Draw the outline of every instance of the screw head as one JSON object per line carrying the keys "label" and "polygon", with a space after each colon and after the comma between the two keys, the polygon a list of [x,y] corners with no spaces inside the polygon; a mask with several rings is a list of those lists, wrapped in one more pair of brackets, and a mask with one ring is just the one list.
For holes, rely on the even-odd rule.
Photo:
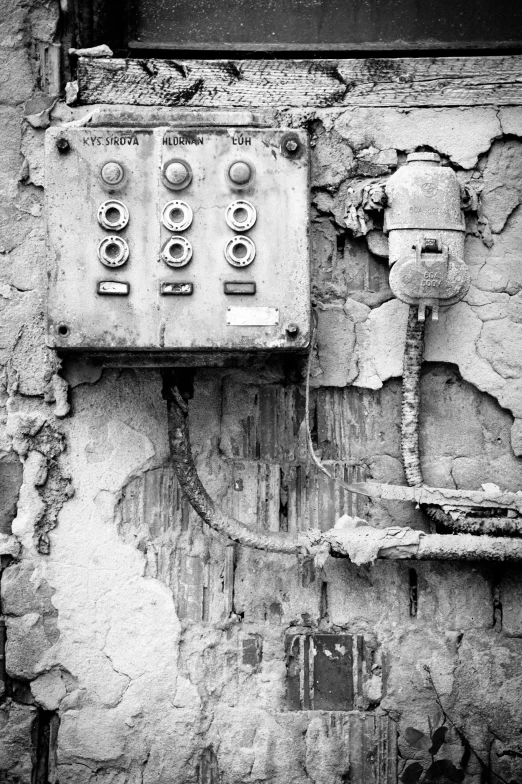
{"label": "screw head", "polygon": [[287,337],[292,338],[298,337],[297,336],[299,332],[299,328],[297,324],[293,323],[289,323],[286,328]]}
{"label": "screw head", "polygon": [[245,185],[252,179],[252,170],[249,164],[243,161],[237,161],[230,166],[229,171],[229,177],[232,183],[239,185]]}
{"label": "screw head", "polygon": [[103,165],[101,172],[101,177],[104,183],[114,186],[119,184],[123,181],[125,174],[123,167],[118,162],[110,161]]}
{"label": "screw head", "polygon": [[176,161],[169,164],[166,168],[164,174],[165,178],[170,184],[178,187],[184,184],[189,178],[190,174],[186,165],[180,161]]}
{"label": "screw head", "polygon": [[69,151],[70,149],[70,143],[65,137],[61,136],[57,138],[56,142],[56,146],[59,152],[61,153],[65,153]]}
{"label": "screw head", "polygon": [[289,132],[285,133],[281,139],[281,151],[284,156],[291,159],[297,159],[303,154],[303,146],[299,136],[294,130]]}

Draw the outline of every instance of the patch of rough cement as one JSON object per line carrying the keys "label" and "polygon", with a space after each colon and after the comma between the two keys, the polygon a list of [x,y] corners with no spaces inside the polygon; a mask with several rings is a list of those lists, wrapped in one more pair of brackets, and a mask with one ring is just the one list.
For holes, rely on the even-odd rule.
{"label": "patch of rough cement", "polygon": [[52,670],[43,674],[31,682],[31,692],[37,704],[47,711],[56,711],[66,694],[66,687],[61,677],[59,670]]}
{"label": "patch of rough cement", "polygon": [[482,208],[488,220],[492,232],[497,234],[501,232],[504,227],[509,216],[522,201],[522,143],[514,138],[493,144],[488,156],[486,165],[483,173]]}
{"label": "patch of rough cement", "polygon": [[402,368],[404,349],[404,337],[408,311],[408,306],[398,300],[394,299],[371,311],[366,321],[357,325],[357,352],[359,373],[354,381],[354,385],[374,389],[380,388],[385,380],[402,375]]}
{"label": "patch of rough cement", "polygon": [[343,387],[353,382],[357,375],[357,356],[355,352],[356,333],[357,325],[364,322],[370,311],[368,307],[349,298],[344,306],[334,305],[317,305],[317,345],[321,364],[315,369],[313,381],[314,385]]}
{"label": "patch of rough cement", "polygon": [[369,108],[345,110],[335,121],[334,128],[355,149],[373,146],[380,150],[392,148],[406,152],[410,152],[423,145],[429,146],[444,155],[448,156],[453,163],[466,169],[471,169],[476,165],[479,156],[488,150],[493,140],[501,135],[500,123],[494,108],[438,108],[416,109]]}

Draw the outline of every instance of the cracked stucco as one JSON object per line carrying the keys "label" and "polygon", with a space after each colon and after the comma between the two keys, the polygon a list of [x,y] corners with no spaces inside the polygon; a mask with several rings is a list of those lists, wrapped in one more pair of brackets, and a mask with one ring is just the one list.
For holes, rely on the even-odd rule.
{"label": "cracked stucco", "polygon": [[[165,511],[169,477],[165,411],[159,374],[147,370],[104,371],[83,358],[61,365],[44,341],[45,231],[43,212],[43,131],[22,120],[24,104],[38,92],[36,61],[30,57],[30,41],[54,41],[58,17],[57,3],[8,1],[3,27],[0,165],[6,176],[0,186],[0,271],[0,449],[23,461],[23,479],[12,531],[0,543],[11,559],[2,574],[2,611],[8,624],[8,677],[29,685],[22,703],[9,696],[0,706],[0,777],[10,784],[31,783],[34,721],[38,708],[60,714],[56,755],[59,784],[216,784],[197,770],[205,753],[217,761],[224,784],[269,781],[279,784],[340,784],[346,773],[346,739],[329,714],[286,711],[284,637],[288,631],[332,631],[363,635],[375,653],[374,671],[364,673],[365,704],[376,703],[405,726],[426,730],[435,705],[422,665],[429,665],[438,690],[472,742],[507,780],[521,778],[518,728],[521,724],[519,660],[522,631],[520,568],[502,567],[502,626],[495,620],[492,593],[500,578],[489,565],[416,563],[420,601],[416,618],[410,615],[409,564],[380,563],[360,568],[343,559],[330,559],[319,569],[290,557],[230,549],[216,534],[209,535],[176,495],[176,508]],[[464,487],[490,480],[520,488],[520,463],[508,444],[510,427],[515,454],[522,454],[520,233],[522,107],[447,109],[282,110],[275,114],[282,125],[306,123],[313,135],[313,295],[318,317],[318,344],[311,375],[318,451],[327,460],[380,481],[403,482],[397,431],[406,307],[390,297],[385,243],[376,214],[366,239],[352,236],[345,223],[348,187],[385,179],[407,152],[422,144],[437,149],[464,182],[474,181],[483,191],[483,212],[491,237],[470,221],[466,253],[473,284],[465,300],[428,325],[422,439],[425,474],[435,484]],[[294,368],[269,367],[198,371],[191,411],[193,447],[201,474],[212,494],[231,511],[270,526],[291,522],[291,471],[307,474],[301,374]],[[325,482],[312,480],[295,500],[329,528],[337,510]],[[367,509],[373,524],[427,526],[419,511],[396,502],[380,502]],[[70,480],[75,494],[57,499],[44,493],[51,459]],[[48,503],[59,515],[49,528],[50,554],[39,553],[34,536]],[[91,108],[69,108],[58,102],[52,111],[52,123],[80,120]],[[243,658],[245,646],[255,639],[263,653],[255,667]],[[257,415],[260,454],[244,445]],[[482,773],[470,762],[467,783],[478,784]],[[456,761],[462,748],[455,737],[450,745]]]}

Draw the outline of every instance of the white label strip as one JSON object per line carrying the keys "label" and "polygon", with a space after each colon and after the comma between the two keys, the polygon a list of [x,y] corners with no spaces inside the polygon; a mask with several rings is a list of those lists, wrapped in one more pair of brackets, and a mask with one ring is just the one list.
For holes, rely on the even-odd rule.
{"label": "white label strip", "polygon": [[279,324],[279,309],[267,307],[231,307],[227,309],[227,325],[234,326],[274,326]]}

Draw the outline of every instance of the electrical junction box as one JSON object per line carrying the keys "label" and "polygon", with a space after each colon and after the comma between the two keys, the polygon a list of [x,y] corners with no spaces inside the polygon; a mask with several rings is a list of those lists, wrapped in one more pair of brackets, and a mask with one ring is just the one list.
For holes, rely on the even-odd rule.
{"label": "electrical junction box", "polygon": [[308,209],[309,150],[306,133],[292,130],[233,128],[62,128],[46,131],[46,204],[49,248],[48,345],[61,351],[116,352],[192,352],[285,351],[305,348],[309,344],[310,320]]}

